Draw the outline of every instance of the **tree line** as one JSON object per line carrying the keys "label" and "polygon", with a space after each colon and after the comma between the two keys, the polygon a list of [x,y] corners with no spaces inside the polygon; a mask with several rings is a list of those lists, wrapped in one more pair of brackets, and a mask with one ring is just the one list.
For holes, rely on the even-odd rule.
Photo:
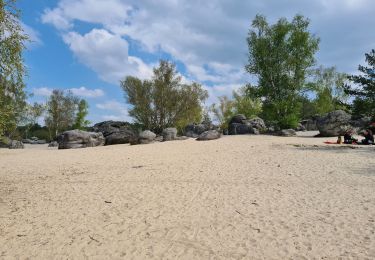
{"label": "tree line", "polygon": [[[209,114],[219,122],[221,128],[225,129],[231,117],[235,114],[243,114],[249,118],[259,116],[269,123],[280,128],[294,128],[301,119],[323,114],[338,109],[344,109],[356,116],[368,116],[375,117],[375,49],[366,54],[367,66],[359,65],[360,74],[351,76],[337,71],[335,67],[326,68],[318,66],[315,56],[319,48],[320,39],[309,31],[310,20],[298,14],[290,21],[284,18],[279,19],[275,24],[269,24],[265,16],[257,15],[252,23],[247,36],[248,54],[248,63],[245,67],[246,72],[258,78],[256,84],[247,84],[233,92],[232,97],[219,97],[219,102],[208,107],[203,106],[209,94],[198,82],[185,83],[178,72],[175,65],[169,61],[161,60],[158,66],[154,68],[152,78],[145,81],[130,75],[120,82],[127,103],[131,106],[129,113],[136,124],[159,133],[166,127],[176,127],[181,130],[188,124],[209,120]],[[15,7],[16,0],[0,0],[0,136],[13,134],[21,124],[22,134],[28,136],[29,131],[48,131],[49,139],[54,139],[62,131],[75,128],[84,129],[89,123],[86,119],[88,112],[88,105],[86,101],[75,96],[71,93],[55,89],[45,105],[27,103],[24,79],[26,72],[22,54],[25,49],[25,44],[29,39],[20,26],[20,11]],[[44,116],[45,127],[36,126],[37,118]]]}

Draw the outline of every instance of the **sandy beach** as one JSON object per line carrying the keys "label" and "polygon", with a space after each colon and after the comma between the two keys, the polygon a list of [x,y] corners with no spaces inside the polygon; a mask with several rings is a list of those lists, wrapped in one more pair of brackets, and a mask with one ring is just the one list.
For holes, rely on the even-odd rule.
{"label": "sandy beach", "polygon": [[71,150],[59,150],[40,146],[28,147],[23,150],[0,149],[0,259],[250,259],[375,259],[375,147],[354,147],[322,144],[326,139],[334,142],[335,138],[311,138],[312,133],[304,133],[304,136],[286,138],[270,136],[226,136],[218,140],[206,142],[198,142],[193,139],[137,146],[121,145]]}

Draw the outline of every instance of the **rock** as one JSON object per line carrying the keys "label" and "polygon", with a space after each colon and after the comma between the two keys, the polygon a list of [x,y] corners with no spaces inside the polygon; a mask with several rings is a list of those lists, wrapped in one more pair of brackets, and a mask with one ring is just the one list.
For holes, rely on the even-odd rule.
{"label": "rock", "polygon": [[176,139],[177,137],[177,129],[175,128],[168,128],[164,129],[162,133],[163,139],[163,141],[171,141]]}
{"label": "rock", "polygon": [[48,147],[58,147],[59,145],[57,141],[53,141],[49,143]]}
{"label": "rock", "polygon": [[23,138],[22,143],[27,144],[32,144],[35,142],[33,140],[29,139],[24,139]]}
{"label": "rock", "polygon": [[97,132],[101,132],[105,138],[105,145],[109,145],[122,144],[130,143],[130,140],[135,138],[137,136],[135,132],[131,129],[130,124],[126,122],[116,121],[103,121],[105,122],[98,123],[93,126],[93,131]]}
{"label": "rock", "polygon": [[246,121],[246,117],[242,114],[238,114],[238,115],[233,116],[230,121],[229,124],[230,125],[234,123],[241,124],[242,124]]}
{"label": "rock", "polygon": [[12,140],[9,145],[9,149],[24,149],[24,145],[21,141],[13,140]]}
{"label": "rock", "polygon": [[105,144],[105,139],[102,133],[90,132],[83,131],[79,130],[72,130],[62,133],[58,138],[58,148],[61,149],[68,149],[81,148],[92,147],[101,146]]}
{"label": "rock", "polygon": [[164,140],[163,136],[156,136],[155,140],[153,141],[158,142],[163,142],[163,138]]}
{"label": "rock", "polygon": [[138,137],[138,140],[139,144],[148,144],[154,142],[155,138],[156,138],[156,134],[149,130],[144,130],[146,131],[141,132]]}
{"label": "rock", "polygon": [[320,133],[320,136],[325,137],[333,137],[337,136],[344,135],[346,131],[350,128],[351,128],[350,124],[351,116],[347,113],[346,112],[341,110],[337,110],[329,113],[317,119],[317,127]]}
{"label": "rock", "polygon": [[210,130],[206,128],[206,125],[202,124],[190,124],[185,127],[185,132],[184,130],[185,135],[189,137],[196,138],[201,134],[204,132]]}
{"label": "rock", "polygon": [[221,133],[219,131],[215,130],[204,131],[200,136],[199,134],[199,137],[195,140],[200,141],[206,141],[218,139],[221,137]]}
{"label": "rock", "polygon": [[47,141],[45,140],[40,140],[36,141],[36,144],[47,144]]}
{"label": "rock", "polygon": [[284,129],[279,132],[279,136],[289,137],[294,136],[296,136],[296,131],[293,129]]}
{"label": "rock", "polygon": [[267,128],[265,123],[264,120],[258,117],[253,118],[245,121],[250,124],[251,127],[259,130],[260,131],[265,131],[266,129]]}
{"label": "rock", "polygon": [[248,124],[233,123],[229,125],[228,132],[229,135],[240,135],[249,134],[254,132],[253,128]]}

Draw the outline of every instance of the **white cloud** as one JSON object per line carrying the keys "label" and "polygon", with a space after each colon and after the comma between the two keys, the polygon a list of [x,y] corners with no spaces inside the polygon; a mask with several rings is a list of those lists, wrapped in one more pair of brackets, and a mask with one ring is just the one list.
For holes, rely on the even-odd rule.
{"label": "white cloud", "polygon": [[126,40],[103,29],[94,29],[83,36],[76,32],[70,32],[64,35],[64,40],[81,63],[86,65],[97,73],[101,79],[114,84],[118,84],[121,79],[128,75],[130,75],[142,78],[147,78],[151,75],[152,71],[141,59],[134,57],[128,55],[128,44]]}
{"label": "white cloud", "polygon": [[88,89],[85,87],[82,87],[78,88],[73,88],[69,89],[73,94],[78,96],[92,98],[100,97],[105,95],[104,91],[100,89]]}
{"label": "white cloud", "polygon": [[[314,1],[302,0],[235,1],[215,0],[210,1],[190,0],[166,0],[162,1],[148,0],[139,1],[133,0],[60,0],[55,8],[45,10],[42,20],[55,26],[65,35],[64,39],[80,62],[91,68],[103,79],[112,83],[118,84],[118,80],[127,75],[148,78],[151,74],[151,69],[139,57],[129,56],[128,43],[124,37],[137,41],[142,47],[143,51],[155,53],[162,51],[168,53],[176,60],[181,62],[186,66],[189,80],[207,81],[216,86],[223,86],[231,92],[231,85],[241,85],[249,80],[243,68],[247,61],[247,53],[246,38],[251,21],[257,13],[265,14],[271,23],[282,17],[292,18],[296,13],[300,13],[311,19],[311,31],[321,37],[321,47],[318,56],[319,62],[326,66],[337,65],[338,69],[346,73],[357,69],[358,62],[371,47],[375,41],[375,34],[369,33],[368,28],[375,27],[375,17],[373,13],[375,2],[371,0],[318,0]],[[86,34],[82,35],[74,31],[76,21],[90,23],[97,28]],[[220,89],[213,87],[213,91],[220,93]]]}
{"label": "white cloud", "polygon": [[[100,89],[89,89],[85,87],[81,87],[79,88],[75,88],[65,89],[72,92],[72,94],[82,97],[91,98],[95,98],[100,97],[105,95],[104,91]],[[54,89],[45,87],[40,87],[42,88],[34,88],[33,90],[33,94],[37,96],[45,96],[47,97],[51,95]]]}
{"label": "white cloud", "polygon": [[33,90],[33,94],[37,96],[43,96],[47,97],[51,95],[53,90],[53,89],[45,87],[40,87],[42,88],[34,88]]}
{"label": "white cloud", "polygon": [[132,122],[133,120],[129,115],[127,106],[123,103],[119,102],[115,100],[111,100],[103,103],[99,103],[95,106],[99,109],[107,111],[105,112],[110,112],[110,114],[104,115],[101,118],[104,120],[108,120],[125,121]]}
{"label": "white cloud", "polygon": [[43,44],[42,40],[41,40],[39,32],[37,31],[33,28],[21,22],[21,25],[25,33],[29,36],[30,42],[27,42],[27,47],[32,47],[39,46]]}

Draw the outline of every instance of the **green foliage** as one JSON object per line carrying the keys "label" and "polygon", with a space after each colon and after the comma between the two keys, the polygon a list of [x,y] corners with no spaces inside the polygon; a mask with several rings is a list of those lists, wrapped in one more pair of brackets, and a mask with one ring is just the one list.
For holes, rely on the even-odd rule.
{"label": "green foliage", "polygon": [[88,106],[89,108],[87,101],[83,99],[81,99],[78,104],[78,110],[76,114],[75,121],[74,125],[73,126],[74,129],[78,129],[83,130],[87,128],[90,123],[91,122],[85,119],[88,114]]}
{"label": "green foliage", "polygon": [[26,103],[25,101],[26,97],[24,90],[23,78],[25,74],[25,67],[23,63],[22,53],[25,48],[24,42],[28,40],[28,36],[24,34],[19,21],[20,17],[20,13],[16,6],[16,0],[0,0],[0,135],[9,134],[14,131],[19,120]]}
{"label": "green foliage", "polygon": [[230,120],[235,114],[235,110],[234,106],[235,102],[227,97],[228,96],[221,96],[223,97],[219,97],[219,103],[217,104],[212,104],[210,108],[210,110],[213,114],[214,115],[214,119],[219,122],[219,127],[222,129],[226,129],[228,128],[228,124]]}
{"label": "green foliage", "polygon": [[29,137],[28,132],[28,131],[32,126],[36,124],[37,119],[42,116],[42,115],[45,110],[45,106],[41,104],[35,103],[33,105],[27,104],[25,109],[22,115],[22,118],[20,123],[24,125],[25,126],[24,137],[27,138]]}
{"label": "green foliage", "polygon": [[314,91],[316,93],[316,97],[314,101],[315,109],[315,113],[319,115],[325,114],[334,110],[345,109],[345,104],[348,99],[348,95],[344,91],[343,84],[347,78],[346,74],[337,72],[335,67],[325,68],[321,67],[313,71],[314,80],[307,84],[309,89]]}
{"label": "green foliage", "polygon": [[63,90],[53,90],[53,91],[47,102],[47,114],[45,118],[45,123],[50,131],[50,136],[52,140],[57,137],[58,133],[71,128],[75,121],[76,109],[79,102],[79,99],[70,92],[70,91],[65,94]]}
{"label": "green foliage", "polygon": [[133,117],[136,123],[141,123],[145,128],[159,133],[165,128],[173,126],[181,129],[191,122],[200,122],[202,115],[202,103],[208,96],[207,92],[198,83],[186,84],[182,84],[181,79],[176,70],[175,65],[167,61],[162,60],[158,67],[154,68],[154,74],[152,79],[143,81],[137,78],[129,76],[121,82],[121,86],[124,92],[127,102],[133,106],[129,111],[129,115]]}
{"label": "green foliage", "polygon": [[246,93],[246,87],[242,87],[237,91],[233,91],[234,111],[235,114],[242,114],[246,116],[246,118],[250,119],[259,115],[262,111],[262,103],[260,99],[258,98],[251,98],[249,94],[248,96]]}
{"label": "green foliage", "polygon": [[358,69],[362,74],[360,75],[353,75],[348,77],[349,81],[355,84],[357,87],[353,87],[347,84],[346,84],[344,88],[346,93],[355,97],[355,99],[352,106],[354,115],[360,116],[362,115],[371,116],[375,119],[375,51],[374,49],[369,53],[365,54],[368,67],[360,65]]}
{"label": "green foliage", "polygon": [[266,120],[278,122],[279,126],[285,128],[293,127],[298,123],[300,115],[300,101],[301,93],[305,86],[305,81],[308,70],[315,64],[314,54],[318,50],[319,40],[308,32],[309,20],[300,15],[295,16],[293,20],[290,22],[283,18],[273,25],[269,25],[264,16],[257,15],[252,24],[253,29],[250,30],[247,38],[249,53],[249,62],[246,68],[247,72],[258,77],[258,86],[249,86],[248,92],[253,97],[262,98],[263,102],[263,115]]}

